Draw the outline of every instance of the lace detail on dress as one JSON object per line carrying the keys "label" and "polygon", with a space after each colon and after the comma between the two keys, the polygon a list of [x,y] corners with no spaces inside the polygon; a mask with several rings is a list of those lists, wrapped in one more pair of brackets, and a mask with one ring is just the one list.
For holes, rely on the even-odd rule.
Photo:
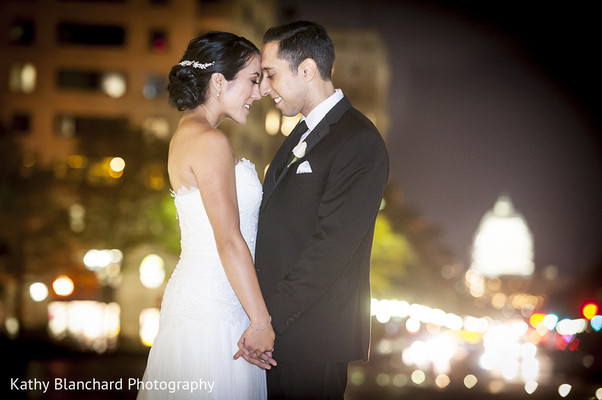
{"label": "lace detail on dress", "polygon": [[195,186],[188,187],[186,186],[182,186],[176,191],[170,189],[170,194],[171,192],[172,197],[176,197],[186,195],[191,193],[199,189]]}
{"label": "lace detail on dress", "polygon": [[[181,187],[173,194],[181,232],[181,251],[180,259],[167,285],[162,302],[161,319],[182,316],[189,317],[203,313],[216,313],[225,319],[247,317],[228,281],[220,261],[212,229],[203,204],[199,189],[195,187]],[[237,195],[241,232],[254,259],[258,215],[262,196],[262,187],[253,164],[249,160],[243,159],[237,163],[235,170]]]}

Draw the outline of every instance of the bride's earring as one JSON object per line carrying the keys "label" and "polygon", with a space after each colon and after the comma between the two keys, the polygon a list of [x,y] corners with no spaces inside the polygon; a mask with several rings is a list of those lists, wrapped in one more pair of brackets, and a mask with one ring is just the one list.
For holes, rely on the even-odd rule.
{"label": "bride's earring", "polygon": [[217,96],[215,96],[219,98],[221,90],[221,88],[218,88],[217,91]]}

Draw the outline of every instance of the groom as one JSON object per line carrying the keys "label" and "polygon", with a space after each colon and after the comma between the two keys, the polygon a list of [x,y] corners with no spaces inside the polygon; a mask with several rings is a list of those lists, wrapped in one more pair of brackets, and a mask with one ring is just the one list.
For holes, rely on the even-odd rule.
{"label": "groom", "polygon": [[256,247],[256,268],[262,291],[271,315],[276,337],[274,357],[279,363],[266,374],[270,399],[290,398],[309,399],[343,399],[346,383],[348,361],[368,359],[370,334],[370,256],[375,223],[388,173],[388,155],[379,132],[367,118],[353,107],[340,90],[335,90],[331,78],[334,60],[334,47],[325,29],[318,24],[301,21],[268,29],[265,35],[262,56],[263,79],[260,88],[262,96],[270,95],[284,116],[303,115],[302,120],[281,146],[266,173]]}

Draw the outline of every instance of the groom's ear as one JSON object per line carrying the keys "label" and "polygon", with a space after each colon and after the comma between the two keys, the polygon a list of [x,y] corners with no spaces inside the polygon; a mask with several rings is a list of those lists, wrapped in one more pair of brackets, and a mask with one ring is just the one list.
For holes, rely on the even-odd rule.
{"label": "groom's ear", "polygon": [[311,81],[315,76],[317,72],[317,65],[315,61],[311,58],[307,58],[301,62],[298,68],[298,74],[307,82]]}

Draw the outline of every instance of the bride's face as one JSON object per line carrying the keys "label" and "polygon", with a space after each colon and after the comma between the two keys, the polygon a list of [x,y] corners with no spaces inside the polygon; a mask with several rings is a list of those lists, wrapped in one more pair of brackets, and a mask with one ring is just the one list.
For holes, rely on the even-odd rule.
{"label": "bride's face", "polygon": [[235,79],[227,82],[221,94],[221,101],[225,104],[228,117],[237,123],[242,124],[246,123],[248,114],[252,104],[256,100],[261,99],[259,88],[259,80],[261,75],[260,60],[259,55],[254,55],[253,57],[242,70],[239,71]]}

